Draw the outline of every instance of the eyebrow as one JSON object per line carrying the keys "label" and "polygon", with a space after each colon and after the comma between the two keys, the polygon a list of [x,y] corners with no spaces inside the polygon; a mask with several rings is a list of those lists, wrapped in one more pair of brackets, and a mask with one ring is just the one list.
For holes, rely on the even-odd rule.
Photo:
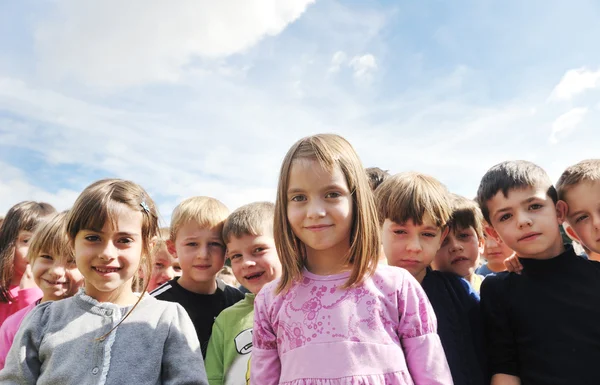
{"label": "eyebrow", "polygon": [[[116,235],[121,236],[139,236],[140,234],[133,232],[120,231],[120,232],[115,233]],[[105,235],[104,234],[106,233],[101,230],[86,229],[84,230],[89,232],[101,234]]]}
{"label": "eyebrow", "polygon": [[[333,189],[348,190],[343,185],[339,184],[330,184],[321,189],[321,191],[331,190]],[[289,188],[287,194],[291,194],[296,193],[303,192],[306,190],[299,188]]]}
{"label": "eyebrow", "polygon": [[[521,205],[533,202],[533,201],[541,199],[541,198],[534,196],[529,198],[528,198],[520,202],[519,205]],[[512,207],[506,207],[496,211],[494,214],[495,215],[499,213],[506,212],[512,210]]]}

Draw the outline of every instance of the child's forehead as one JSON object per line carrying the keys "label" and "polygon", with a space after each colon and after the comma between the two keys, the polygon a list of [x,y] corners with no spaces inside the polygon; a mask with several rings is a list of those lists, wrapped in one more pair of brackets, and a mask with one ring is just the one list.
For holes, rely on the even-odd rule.
{"label": "child's forehead", "polygon": [[266,233],[252,234],[244,234],[238,237],[232,235],[229,240],[226,246],[229,248],[241,248],[250,246],[258,244],[269,243],[274,243],[273,233],[264,232]]}
{"label": "child's forehead", "polygon": [[197,221],[191,220],[181,225],[181,226],[177,232],[176,238],[185,237],[221,237],[223,225],[222,223],[212,227],[203,225]]}
{"label": "child's forehead", "polygon": [[434,220],[429,215],[425,214],[421,220],[417,221],[411,218],[406,221],[400,223],[390,220],[394,226],[398,226],[410,228],[427,228],[433,230],[440,231],[441,229],[436,224]]}

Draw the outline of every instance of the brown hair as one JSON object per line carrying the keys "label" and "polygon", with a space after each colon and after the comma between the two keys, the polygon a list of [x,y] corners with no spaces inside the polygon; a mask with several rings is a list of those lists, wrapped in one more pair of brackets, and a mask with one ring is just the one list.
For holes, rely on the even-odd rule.
{"label": "brown hair", "polygon": [[451,230],[455,232],[472,227],[475,231],[479,239],[484,239],[483,222],[483,216],[479,207],[476,202],[456,194],[450,194],[450,201],[452,209],[452,214],[448,224]]}
{"label": "brown hair", "polygon": [[273,226],[275,206],[272,202],[255,202],[240,207],[232,212],[226,220],[223,227],[222,236],[225,243],[229,243],[231,237],[241,238],[244,235],[252,235],[273,234]]}
{"label": "brown hair", "polygon": [[399,225],[411,220],[417,225],[423,225],[423,219],[427,216],[440,228],[444,228],[450,219],[452,210],[449,200],[449,192],[443,184],[433,177],[425,174],[414,172],[404,172],[389,177],[375,192],[380,226],[387,218]]}
{"label": "brown hair", "polygon": [[565,195],[569,188],[584,181],[600,181],[600,159],[587,159],[567,168],[562,174],[557,182],[556,187],[559,199],[563,200],[565,199]]}
{"label": "brown hair", "polygon": [[[79,196],[69,213],[67,221],[67,233],[72,243],[80,231],[84,230],[101,231],[108,220],[116,229],[116,223],[122,204],[132,210],[142,212],[142,222],[141,231],[142,247],[141,264],[145,264],[146,271],[151,271],[152,264],[151,251],[152,240],[158,233],[158,215],[155,204],[145,190],[135,182],[117,179],[105,179],[96,182],[87,187]],[[138,300],[124,318],[112,329],[106,335],[110,334],[116,327],[122,323],[135,308],[144,297],[149,281],[144,284],[144,289]]]}
{"label": "brown hair", "polygon": [[345,178],[352,196],[353,212],[349,251],[345,258],[345,263],[352,264],[352,270],[350,276],[343,287],[347,288],[362,282],[366,275],[370,275],[375,271],[379,257],[380,249],[380,237],[374,201],[364,168],[356,152],[349,142],[340,136],[333,134],[320,134],[301,139],[290,148],[283,161],[280,172],[275,208],[274,235],[275,245],[283,267],[282,277],[277,288],[277,292],[286,291],[293,282],[301,279],[305,260],[305,249],[303,244],[293,232],[287,216],[289,174],[294,161],[298,159],[308,159],[317,161],[324,169],[329,170],[339,167]]}
{"label": "brown hair", "polygon": [[369,180],[369,184],[373,192],[391,175],[387,170],[383,170],[378,167],[370,167],[365,169],[365,171]]}
{"label": "brown hair", "polygon": [[212,228],[222,226],[224,222],[229,214],[229,209],[221,202],[214,198],[203,196],[198,196],[189,198],[181,202],[174,210],[171,218],[170,233],[170,240],[175,243],[177,233],[182,226],[187,223],[193,221],[198,223],[201,228]]}
{"label": "brown hair", "polygon": [[66,232],[66,227],[67,211],[54,215],[39,225],[31,238],[27,256],[28,260],[31,266],[40,255],[45,254],[52,256],[54,260],[58,260],[65,265],[74,259],[74,254],[72,245]]}
{"label": "brown hair", "polygon": [[13,206],[8,212],[3,223],[0,227],[0,303],[8,303],[15,300],[10,294],[10,286],[13,278],[14,268],[14,257],[17,237],[20,231],[26,231],[33,232],[42,219],[47,216],[56,212],[55,208],[49,204],[42,202],[24,201]]}
{"label": "brown hair", "polygon": [[549,197],[556,203],[558,199],[557,193],[548,175],[542,168],[531,162],[522,160],[506,161],[498,164],[489,169],[483,176],[478,189],[476,200],[481,210],[485,220],[491,225],[487,203],[491,199],[500,191],[507,197],[510,190],[521,189],[529,187],[539,187],[544,189]]}

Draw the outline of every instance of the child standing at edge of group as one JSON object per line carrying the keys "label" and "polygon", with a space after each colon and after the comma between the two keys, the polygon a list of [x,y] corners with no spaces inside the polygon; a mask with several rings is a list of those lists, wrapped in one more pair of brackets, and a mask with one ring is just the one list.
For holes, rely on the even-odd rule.
{"label": "child standing at edge of group", "polygon": [[159,236],[153,249],[153,264],[148,286],[147,291],[151,292],[160,286],[177,277],[181,276],[181,268],[178,259],[169,252],[167,245],[167,241],[170,236],[170,232],[168,228],[161,228],[159,232]]}
{"label": "child standing at edge of group", "polygon": [[96,182],[84,189],[69,212],[67,220],[67,234],[73,246],[77,266],[85,280],[84,287],[75,296],[58,301],[45,302],[34,308],[24,319],[7,357],[5,368],[0,373],[0,383],[5,384],[117,384],[129,383],[138,385],[175,384],[207,384],[199,343],[191,321],[181,305],[156,300],[143,292],[139,297],[133,293],[132,283],[141,263],[151,264],[150,248],[158,229],[158,216],[154,203],[145,191],[135,183],[116,179],[108,179]]}
{"label": "child standing at edge of group", "polygon": [[[590,252],[588,258],[596,260],[600,259],[600,159],[589,159],[580,162],[566,169],[558,180],[556,188],[557,188],[558,198],[566,203],[568,207],[568,212],[566,216],[566,221],[572,230],[569,234],[579,241],[586,250]],[[567,227],[564,231],[568,231]]]}
{"label": "child standing at edge of group", "polygon": [[231,262],[231,266],[236,279],[251,292],[242,300],[224,311],[216,318],[208,348],[206,360],[206,370],[210,385],[246,385],[249,380],[249,363],[252,350],[252,334],[254,315],[254,304],[255,296],[265,284],[281,276],[281,265],[275,247],[273,235],[274,204],[269,202],[256,202],[238,208],[227,218],[223,230],[223,238],[227,247],[227,255]]}
{"label": "child standing at edge of group", "polygon": [[482,275],[484,278],[489,275],[507,270],[504,261],[514,255],[514,251],[509,248],[506,244],[499,239],[497,239],[487,234],[487,228],[491,226],[484,220],[483,224],[485,244],[484,242],[483,258],[484,258],[486,262],[476,270],[476,273]]}
{"label": "child standing at edge of group", "polygon": [[565,202],[559,201],[556,191],[545,171],[535,164],[525,161],[507,161],[493,167],[483,176],[476,196],[485,218],[491,226],[489,235],[502,239],[516,253],[523,268],[522,274],[503,272],[487,277],[482,284],[481,303],[486,328],[488,353],[492,374],[492,385],[528,384],[589,385],[598,383],[597,364],[600,360],[600,328],[597,321],[600,317],[600,264],[577,256],[570,245],[565,246],[558,226],[563,222],[567,209]]}
{"label": "child standing at edge of group", "polygon": [[448,223],[449,232],[442,242],[441,246],[436,255],[433,262],[432,267],[437,270],[453,273],[463,278],[469,282],[476,292],[479,292],[483,277],[477,274],[475,270],[479,262],[480,255],[483,251],[484,244],[483,225],[483,217],[481,211],[475,202],[464,197],[454,194],[450,194],[450,202],[452,209],[451,217]]}
{"label": "child standing at edge of group", "polygon": [[405,172],[389,177],[376,191],[376,201],[382,233],[382,242],[389,265],[403,268],[409,271],[421,285],[428,297],[435,312],[438,322],[438,331],[448,362],[454,383],[462,385],[481,385],[489,383],[485,356],[483,327],[480,312],[478,295],[466,280],[452,273],[432,270],[430,266],[449,230],[447,225],[451,218],[452,210],[449,198],[449,193],[444,185],[431,176],[414,172]]}
{"label": "child standing at edge of group", "polygon": [[35,283],[43,292],[42,298],[8,317],[0,328],[0,370],[4,367],[5,360],[17,332],[25,316],[36,306],[47,301],[55,301],[75,295],[79,288],[83,283],[83,278],[76,266],[72,249],[66,233],[66,213],[59,213],[39,225],[32,237],[29,246],[27,257]]}
{"label": "child standing at edge of group", "polygon": [[436,328],[436,318],[425,294],[413,277],[404,270],[378,264],[380,244],[379,231],[373,197],[364,169],[353,147],[344,139],[336,135],[322,134],[302,139],[295,143],[288,152],[281,167],[275,212],[274,233],[276,247],[283,266],[282,278],[264,286],[256,298],[250,383],[263,385],[348,384],[453,384]]}
{"label": "child standing at edge of group", "polygon": [[35,284],[28,268],[26,257],[30,238],[37,225],[46,217],[57,211],[49,203],[26,201],[14,205],[8,212],[0,230],[0,325],[12,314],[38,300],[43,294]]}
{"label": "child standing at edge of group", "polygon": [[170,237],[167,243],[170,252],[178,258],[182,274],[151,292],[157,299],[181,304],[188,313],[193,323],[202,348],[203,357],[205,357],[214,321],[221,311],[231,306],[245,297],[237,288],[227,285],[221,280],[216,277],[224,265],[225,253],[225,247],[222,236],[223,223],[230,212],[225,205],[216,199],[208,197],[200,196],[186,199],[173,210],[170,228]]}

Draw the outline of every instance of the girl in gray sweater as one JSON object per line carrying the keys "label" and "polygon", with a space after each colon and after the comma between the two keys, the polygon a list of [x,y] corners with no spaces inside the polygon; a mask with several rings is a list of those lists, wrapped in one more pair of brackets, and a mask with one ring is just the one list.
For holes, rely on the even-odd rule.
{"label": "girl in gray sweater", "polygon": [[85,280],[85,288],[73,297],[59,301],[43,303],[29,313],[18,332],[8,355],[5,368],[0,373],[0,383],[5,384],[171,384],[208,384],[198,340],[194,327],[185,310],[178,303],[164,302],[144,294],[138,297],[133,292],[131,283],[142,262],[147,272],[151,266],[150,251],[152,240],[158,232],[158,218],[154,203],[143,189],[135,183],[116,179],[100,180],[86,188],[78,198],[67,219],[67,233],[74,247],[76,263]]}

